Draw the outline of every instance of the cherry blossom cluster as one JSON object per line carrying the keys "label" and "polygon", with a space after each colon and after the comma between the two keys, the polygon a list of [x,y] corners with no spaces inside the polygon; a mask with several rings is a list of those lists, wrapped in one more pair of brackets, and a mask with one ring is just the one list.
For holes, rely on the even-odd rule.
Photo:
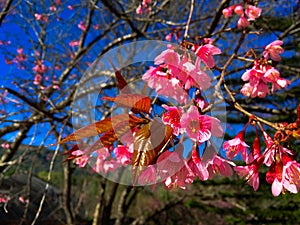
{"label": "cherry blossom cluster", "polygon": [[[220,121],[216,118],[203,113],[208,104],[200,93],[211,86],[211,80],[204,70],[199,67],[202,61],[208,69],[215,65],[213,55],[221,53],[220,49],[210,44],[194,45],[193,49],[199,57],[193,60],[187,52],[179,53],[172,47],[170,47],[155,58],[154,63],[155,66],[149,68],[142,78],[148,85],[151,89],[155,89],[157,94],[177,101],[179,106],[162,104],[161,106],[164,110],[160,116],[162,123],[172,128],[172,139],[177,140],[177,144],[173,145],[169,144],[158,157],[155,163],[146,166],[138,176],[137,181],[138,185],[155,184],[158,180],[163,182],[166,189],[171,189],[177,187],[184,189],[196,179],[206,180],[211,178],[218,174],[228,176],[232,176],[232,168],[235,164],[219,156],[214,149],[211,140],[212,137],[222,137],[223,131]],[[116,169],[122,166],[131,164],[134,151],[134,136],[141,128],[135,127],[135,129],[121,137],[121,143],[116,146],[108,146],[95,150],[91,147],[84,150],[77,149],[71,152],[71,158],[75,157],[75,163],[80,167],[84,167],[88,162],[92,162],[93,171],[100,173],[112,172]],[[184,157],[184,148],[188,148],[182,142],[188,138],[192,143],[192,148],[188,150],[190,157]],[[194,93],[190,102],[188,101],[192,89]],[[200,154],[202,146],[205,149],[204,154]]]}
{"label": "cherry blossom cluster", "polygon": [[260,8],[246,3],[244,8],[242,4],[237,4],[230,6],[227,8],[223,9],[222,14],[223,12],[224,17],[227,18],[231,16],[233,12],[241,17],[239,19],[237,25],[239,29],[243,28],[247,28],[250,24],[250,21],[254,21],[256,19],[260,17],[262,9]]}
{"label": "cherry blossom cluster", "polygon": [[166,35],[165,40],[169,41],[169,43],[172,39],[173,36],[177,42],[182,35],[182,31],[180,29],[176,28],[172,28],[171,32],[170,33]]}
{"label": "cherry blossom cluster", "polygon": [[242,86],[241,93],[246,96],[251,98],[258,97],[263,98],[267,96],[270,92],[268,84],[272,85],[271,90],[272,92],[287,87],[290,83],[289,81],[281,77],[280,78],[280,73],[277,69],[270,65],[268,59],[269,55],[273,61],[280,61],[281,59],[279,54],[283,54],[283,49],[281,46],[283,41],[276,40],[265,47],[262,58],[260,59],[255,58],[253,67],[245,72],[242,76],[242,80],[248,82]]}
{"label": "cherry blossom cluster", "polygon": [[144,13],[148,14],[151,11],[151,7],[150,7],[152,3],[152,0],[142,0],[142,3],[138,6],[136,10],[136,14],[139,14],[140,15]]}
{"label": "cherry blossom cluster", "polygon": [[283,146],[282,136],[283,132],[276,132],[273,139],[264,131],[261,126],[261,130],[265,143],[264,151],[261,151],[259,133],[255,123],[254,124],[256,131],[256,136],[250,150],[248,150],[249,146],[245,142],[244,138],[247,124],[242,131],[239,132],[234,139],[224,142],[223,147],[226,152],[227,159],[232,159],[241,153],[243,159],[246,163],[246,166],[236,166],[234,169],[238,175],[245,178],[248,184],[252,186],[255,191],[259,188],[259,170],[264,165],[270,168],[266,174],[266,181],[270,184],[272,184],[271,188],[273,196],[277,196],[286,191],[286,190],[292,193],[298,193],[300,185],[300,165],[296,160],[296,156],[293,151]]}

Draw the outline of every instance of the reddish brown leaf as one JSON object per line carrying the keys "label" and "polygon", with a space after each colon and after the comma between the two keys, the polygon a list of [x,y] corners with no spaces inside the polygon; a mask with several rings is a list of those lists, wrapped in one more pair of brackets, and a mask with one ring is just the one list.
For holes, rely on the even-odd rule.
{"label": "reddish brown leaf", "polygon": [[112,101],[124,107],[131,108],[131,110],[135,113],[143,112],[148,113],[150,112],[151,104],[151,100],[149,97],[139,94],[122,94],[117,97],[106,97],[106,95],[103,99],[107,100]]}
{"label": "reddish brown leaf", "polygon": [[130,124],[129,125],[129,127],[134,127],[140,124],[142,124],[147,123],[146,119],[142,119],[132,115],[125,114],[122,114],[107,118],[95,123],[87,125],[87,126],[81,128],[74,132],[73,133],[62,140],[58,142],[58,144],[67,143],[65,142],[74,141],[87,137],[94,136],[104,133],[113,129],[120,123]]}
{"label": "reddish brown leaf", "polygon": [[79,148],[77,144],[75,144],[71,149],[63,153],[64,156],[68,156],[67,157],[64,161],[65,162],[73,159],[79,156],[72,155],[73,152],[77,150],[79,150]]}
{"label": "reddish brown leaf", "polygon": [[139,175],[143,171],[143,167],[149,165],[154,164],[157,158],[159,153],[163,151],[170,140],[172,133],[172,129],[169,125],[165,125],[157,120],[153,120],[151,123],[147,124],[140,129],[134,136],[134,150],[132,162],[133,169],[132,170],[133,180],[133,184],[135,184]]}

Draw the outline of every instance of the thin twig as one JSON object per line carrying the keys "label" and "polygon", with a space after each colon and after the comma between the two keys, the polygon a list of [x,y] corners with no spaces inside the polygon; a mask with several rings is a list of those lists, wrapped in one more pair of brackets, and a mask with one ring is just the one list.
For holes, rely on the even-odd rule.
{"label": "thin twig", "polygon": [[186,24],[184,36],[184,39],[188,38],[188,33],[189,27],[191,20],[194,8],[194,0],[191,0],[190,10],[188,19]]}

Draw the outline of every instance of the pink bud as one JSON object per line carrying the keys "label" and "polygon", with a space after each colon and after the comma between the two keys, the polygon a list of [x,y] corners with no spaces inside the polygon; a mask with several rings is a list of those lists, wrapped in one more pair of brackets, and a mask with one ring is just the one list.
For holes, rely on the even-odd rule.
{"label": "pink bud", "polygon": [[235,13],[239,15],[243,15],[244,14],[243,9],[244,8],[240,5],[237,5],[234,10]]}

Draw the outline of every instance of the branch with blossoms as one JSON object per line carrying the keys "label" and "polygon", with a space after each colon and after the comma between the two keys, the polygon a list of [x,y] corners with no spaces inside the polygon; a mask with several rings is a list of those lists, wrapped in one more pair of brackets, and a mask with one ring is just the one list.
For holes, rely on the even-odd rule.
{"label": "branch with blossoms", "polygon": [[[234,94],[227,85],[225,73],[237,56],[241,45],[245,38],[251,23],[260,17],[262,10],[245,0],[244,4],[236,4],[222,10],[225,18],[232,16],[233,12],[240,17],[237,23],[237,27],[241,32],[241,36],[233,53],[219,70],[221,74],[216,85],[209,75],[209,70],[217,68],[214,57],[222,53],[221,49],[216,46],[211,38],[198,38],[198,42],[183,40],[180,48],[170,45],[154,59],[154,66],[150,66],[141,78],[155,95],[153,99],[147,95],[137,94],[133,92],[120,72],[114,68],[120,94],[114,97],[104,96],[102,100],[113,102],[128,112],[108,117],[79,129],[59,142],[59,144],[96,136],[96,141],[91,145],[84,144],[76,145],[66,154],[69,160],[74,160],[79,167],[85,167],[89,162],[95,172],[103,174],[120,172],[120,168],[131,166],[131,182],[132,186],[151,184],[155,187],[156,183],[162,182],[167,190],[177,187],[184,189],[197,179],[204,181],[212,178],[216,175],[232,176],[232,166],[237,174],[244,178],[256,191],[259,187],[259,173],[263,166],[269,168],[265,178],[271,186],[273,196],[277,196],[286,191],[297,193],[300,186],[300,165],[296,160],[296,153],[287,147],[289,142],[300,138],[300,104],[297,109],[297,119],[292,123],[273,123],[244,109],[238,102]],[[247,70],[241,77],[245,83],[239,92],[246,98],[264,98],[278,90],[285,89],[291,82],[281,76],[279,71],[273,66],[281,60],[280,54],[284,52],[281,40],[277,40],[264,47],[259,55],[253,49],[248,52],[247,57],[252,56],[252,68]],[[216,99],[225,101],[237,111],[248,117],[248,121],[234,139],[225,141],[222,148],[226,153],[226,158],[221,156],[216,148],[215,139],[223,137],[224,133],[222,122],[210,111],[218,107]],[[249,151],[245,139],[247,129],[255,129],[255,138]],[[143,10],[150,10],[151,1],[143,1],[135,13],[142,14]],[[180,29],[173,28],[171,33],[166,38],[169,42],[174,35],[176,40],[180,35]],[[239,154],[243,160],[246,166],[237,166],[231,160],[235,159]],[[209,89],[214,89],[214,97],[212,101],[208,101],[206,93]],[[276,134],[272,137],[268,134],[264,126],[274,129]],[[228,98],[223,98],[220,93],[220,86],[226,91]],[[190,20],[190,15],[183,38],[187,38]],[[263,152],[261,146],[261,141],[267,143]]]}

